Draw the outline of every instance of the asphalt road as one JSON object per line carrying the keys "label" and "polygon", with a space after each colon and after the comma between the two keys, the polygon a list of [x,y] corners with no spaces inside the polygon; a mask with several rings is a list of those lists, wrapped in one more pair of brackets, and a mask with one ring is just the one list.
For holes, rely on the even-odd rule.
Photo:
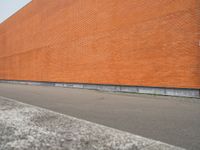
{"label": "asphalt road", "polygon": [[80,119],[75,118],[67,115],[58,113],[50,110],[19,102],[13,99],[11,99],[0,96],[0,150],[185,150],[185,149],[171,145],[161,142],[149,139],[136,135],[125,132],[104,126],[90,122]]}
{"label": "asphalt road", "polygon": [[142,136],[160,141],[192,150],[200,150],[200,99],[188,98],[184,98],[161,96],[142,95],[132,94],[110,93],[90,90],[76,89],[53,87],[32,86],[8,84],[0,83],[0,96],[11,98],[26,103],[46,108],[58,112],[97,123],[101,124]]}

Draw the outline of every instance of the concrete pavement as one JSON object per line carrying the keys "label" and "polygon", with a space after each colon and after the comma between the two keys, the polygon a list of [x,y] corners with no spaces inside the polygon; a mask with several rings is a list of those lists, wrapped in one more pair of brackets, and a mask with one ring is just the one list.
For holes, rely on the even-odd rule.
{"label": "concrete pavement", "polygon": [[72,89],[67,88],[49,87],[36,86],[20,85],[6,84],[0,83],[0,95],[6,97],[11,98],[30,104],[42,107],[79,118],[105,125],[114,128],[130,132],[139,135],[164,142],[192,150],[196,150],[200,149],[200,99],[158,96],[142,95],[131,94],[111,93],[88,90]]}

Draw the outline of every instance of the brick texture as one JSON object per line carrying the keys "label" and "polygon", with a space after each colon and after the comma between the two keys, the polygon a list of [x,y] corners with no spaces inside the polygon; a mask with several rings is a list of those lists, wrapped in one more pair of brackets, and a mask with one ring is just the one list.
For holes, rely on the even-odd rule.
{"label": "brick texture", "polygon": [[0,25],[0,79],[17,80],[49,81],[58,82],[89,83],[143,86],[164,87],[191,88],[200,88],[200,48],[199,44],[200,36],[200,0],[34,0],[10,18]]}

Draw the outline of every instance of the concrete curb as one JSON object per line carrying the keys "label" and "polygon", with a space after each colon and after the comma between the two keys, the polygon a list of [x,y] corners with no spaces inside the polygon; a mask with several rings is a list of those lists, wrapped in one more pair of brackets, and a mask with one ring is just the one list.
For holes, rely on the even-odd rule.
{"label": "concrete curb", "polygon": [[29,85],[48,86],[62,87],[69,88],[77,88],[95,90],[105,91],[120,92],[134,93],[149,94],[161,95],[172,96],[187,97],[196,98],[200,98],[200,89],[189,89],[173,88],[155,87],[150,87],[134,86],[116,85],[108,85],[94,84],[90,84],[72,83],[67,83],[49,82],[45,82],[29,81],[25,81],[7,80],[0,80],[0,83],[20,84]]}
{"label": "concrete curb", "polygon": [[119,150],[184,150],[181,148],[177,147],[164,143],[145,138],[125,132],[100,125],[65,115],[54,112],[49,110],[26,104],[18,102],[13,99],[2,97],[0,95],[0,150],[14,149],[26,150],[24,149],[34,150],[32,149],[53,150]]}

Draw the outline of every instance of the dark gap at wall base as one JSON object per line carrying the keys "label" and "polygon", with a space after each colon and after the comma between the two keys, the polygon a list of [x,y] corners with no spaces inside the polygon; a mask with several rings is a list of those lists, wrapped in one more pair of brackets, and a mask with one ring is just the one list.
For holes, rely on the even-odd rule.
{"label": "dark gap at wall base", "polygon": [[83,89],[98,90],[102,91],[119,92],[135,93],[148,94],[161,95],[172,96],[187,97],[196,98],[200,98],[200,89],[193,89],[173,88],[155,87],[151,87],[135,86],[117,85],[111,85],[95,84],[77,83],[71,83],[53,82],[49,82],[31,81],[13,80],[0,80],[0,83],[20,84],[28,85],[47,86],[63,87],[70,88],[78,88]]}

